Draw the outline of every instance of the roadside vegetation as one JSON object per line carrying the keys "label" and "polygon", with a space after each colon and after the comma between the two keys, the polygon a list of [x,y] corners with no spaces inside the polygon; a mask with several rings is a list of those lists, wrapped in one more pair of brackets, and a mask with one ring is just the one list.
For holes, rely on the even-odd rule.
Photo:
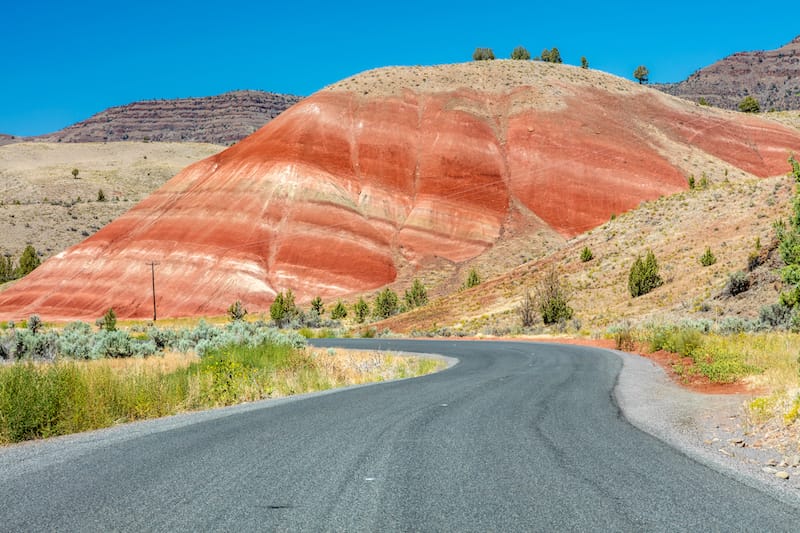
{"label": "roadside vegetation", "polygon": [[[222,327],[211,326],[202,320],[196,327],[175,330],[150,327],[127,331],[102,328],[96,331],[87,323],[75,322],[60,330],[47,329],[35,315],[18,328],[6,325],[0,343],[5,364],[0,364],[0,445],[107,427],[119,423],[158,417],[189,411],[308,392],[361,383],[416,376],[437,370],[442,364],[435,360],[336,350],[314,350],[307,346],[304,337],[294,332],[281,332],[263,323],[252,323],[237,319]],[[108,325],[109,313],[101,320]]]}

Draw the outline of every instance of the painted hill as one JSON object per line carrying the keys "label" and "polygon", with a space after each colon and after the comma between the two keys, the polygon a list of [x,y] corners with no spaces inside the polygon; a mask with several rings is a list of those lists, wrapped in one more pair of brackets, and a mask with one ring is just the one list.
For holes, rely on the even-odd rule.
{"label": "painted hill", "polygon": [[158,141],[165,142],[196,142],[228,145],[251,134],[302,98],[297,96],[255,91],[236,91],[208,97],[141,101],[108,109],[57,132],[27,139],[54,142]]}
{"label": "painted hill", "polygon": [[291,288],[302,302],[318,294],[325,298],[377,288],[437,262],[456,264],[493,251],[520,235],[537,235],[544,241],[574,237],[643,202],[686,189],[688,176],[712,161],[731,169],[731,176],[765,177],[785,173],[788,149],[800,152],[800,132],[753,116],[702,107],[604,73],[542,62],[492,61],[433,67],[387,68],[364,73],[317,92],[235,146],[188,167],[136,207],[82,243],[54,257],[22,281],[0,293],[0,318],[21,318],[35,312],[46,318],[94,318],[113,305],[119,317],[146,317],[152,314],[149,262],[155,261],[159,316],[219,315],[237,298],[251,309],[267,309],[277,291]]}
{"label": "painted hill", "polygon": [[655,86],[670,94],[694,101],[704,98],[711,105],[728,109],[736,110],[739,102],[746,96],[753,96],[760,104],[761,110],[800,110],[800,35],[792,41],[776,50],[736,53],[696,72],[680,83],[659,85]]}

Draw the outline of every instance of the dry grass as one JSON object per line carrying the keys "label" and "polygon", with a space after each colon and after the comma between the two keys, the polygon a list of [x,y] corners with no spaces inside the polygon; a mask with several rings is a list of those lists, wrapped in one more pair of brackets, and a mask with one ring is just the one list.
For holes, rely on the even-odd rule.
{"label": "dry grass", "polygon": [[252,348],[236,346],[222,348],[201,359],[192,354],[168,353],[161,357],[72,361],[65,360],[54,363],[17,363],[0,366],[0,444],[53,436],[107,427],[117,423],[158,417],[186,411],[303,393],[356,384],[417,376],[438,370],[444,366],[441,361],[415,357],[402,357],[389,354],[343,350],[294,350],[286,346],[267,345]]}
{"label": "dry grass", "polygon": [[616,76],[599,71],[567,65],[532,61],[495,60],[491,61],[474,61],[456,64],[428,66],[386,67],[363,72],[324,88],[333,91],[347,91],[367,97],[403,96],[409,92],[452,92],[455,86],[485,93],[510,93],[523,86],[537,87],[537,92],[525,95],[526,101],[518,103],[526,107],[533,105],[543,109],[556,109],[564,106],[564,98],[578,87],[601,87],[611,92],[630,94],[649,90]]}
{"label": "dry grass", "polygon": [[[638,323],[648,320],[677,321],[689,318],[715,320],[730,316],[755,318],[762,306],[776,302],[782,284],[776,272],[780,259],[769,250],[774,244],[773,221],[789,216],[793,187],[791,179],[785,176],[759,179],[735,175],[719,166],[708,166],[706,170],[709,189],[689,191],[643,203],[639,207],[563,244],[546,257],[530,261],[488,280],[476,288],[436,299],[428,306],[378,324],[379,331],[385,327],[397,332],[428,331],[445,326],[473,334],[514,331],[519,325],[514,311],[526,289],[532,289],[551,266],[555,266],[569,285],[572,295],[571,304],[584,333],[600,332],[610,325],[626,319]],[[630,268],[637,255],[644,256],[648,249],[654,250],[665,284],[645,296],[631,299],[627,285]],[[763,264],[748,274],[752,282],[750,290],[734,298],[723,295],[730,272],[747,269],[749,255],[756,251],[757,241],[761,246],[759,253]],[[702,268],[698,259],[709,246],[718,259],[714,265]],[[585,246],[595,255],[591,261],[582,262],[579,255]]]}
{"label": "dry grass", "polygon": [[[0,253],[8,252],[16,256],[30,243],[47,258],[81,241],[121,215],[172,177],[185,166],[223,150],[223,146],[195,143],[163,143],[119,142],[114,143],[18,143],[0,147],[0,186],[4,192],[0,201]],[[99,188],[103,190],[108,202],[97,202]],[[73,168],[79,169],[78,180],[71,173]]]}

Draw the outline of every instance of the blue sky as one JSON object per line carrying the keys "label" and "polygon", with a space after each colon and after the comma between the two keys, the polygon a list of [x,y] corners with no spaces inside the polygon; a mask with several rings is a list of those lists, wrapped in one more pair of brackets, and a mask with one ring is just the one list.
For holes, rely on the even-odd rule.
{"label": "blue sky", "polygon": [[146,99],[215,95],[239,88],[308,95],[331,83],[368,69],[391,65],[424,65],[469,61],[475,47],[492,47],[497,57],[508,57],[514,46],[523,45],[535,56],[544,48],[558,47],[565,63],[577,64],[584,54],[592,67],[629,78],[637,64],[647,65],[652,82],[680,81],[699,68],[737,51],[771,49],[787,43],[800,33],[794,2],[770,2],[767,16],[751,2],[704,3],[675,0],[649,6],[643,2],[598,3],[566,0],[559,2],[474,2],[470,0],[451,3],[411,0],[400,3],[368,2],[245,2],[161,1],[113,2],[79,1],[75,2],[35,1],[6,3],[0,11],[0,133],[24,135],[45,134],[86,118],[110,106]]}

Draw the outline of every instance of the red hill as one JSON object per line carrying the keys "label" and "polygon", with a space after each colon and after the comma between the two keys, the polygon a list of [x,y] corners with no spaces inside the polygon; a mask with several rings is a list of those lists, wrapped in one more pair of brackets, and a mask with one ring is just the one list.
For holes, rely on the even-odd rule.
{"label": "red hill", "polygon": [[301,101],[257,132],[222,153],[188,167],[143,202],[87,240],[50,259],[29,276],[0,293],[0,317],[20,319],[36,312],[46,319],[95,318],[112,306],[120,317],[149,317],[152,313],[149,262],[155,261],[159,316],[221,314],[237,298],[251,309],[267,309],[277,291],[291,288],[301,301],[320,294],[323,298],[375,288],[393,281],[403,267],[421,265],[433,257],[459,263],[485,252],[519,221],[571,238],[646,200],[685,189],[697,158],[761,177],[785,173],[789,150],[800,152],[800,132],[755,117],[701,107],[603,73],[561,65],[516,61],[489,61],[447,66],[380,69],[355,76]]}

